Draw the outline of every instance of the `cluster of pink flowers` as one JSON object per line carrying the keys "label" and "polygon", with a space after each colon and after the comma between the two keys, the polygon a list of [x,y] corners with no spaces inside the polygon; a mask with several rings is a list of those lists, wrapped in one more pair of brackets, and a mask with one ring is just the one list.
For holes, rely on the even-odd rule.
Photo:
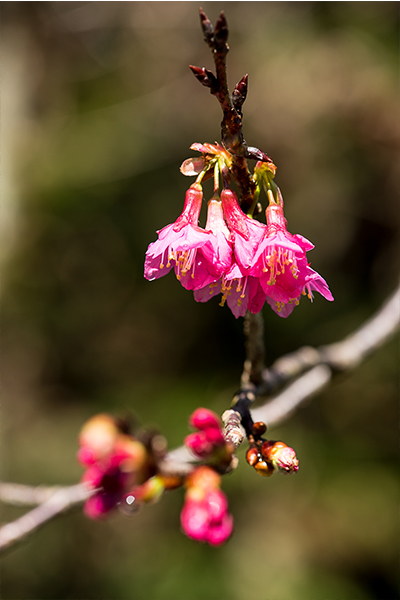
{"label": "cluster of pink flowers", "polygon": [[85,502],[84,511],[87,516],[93,519],[98,519],[103,517],[117,506],[132,487],[143,482],[147,476],[147,451],[142,443],[122,431],[114,418],[106,414],[99,414],[90,419],[83,427],[80,433],[79,440],[80,446],[77,457],[79,461],[86,469],[81,481],[91,488],[98,490]]}
{"label": "cluster of pink flowers", "polygon": [[199,466],[186,480],[187,489],[183,508],[181,512],[181,523],[184,533],[189,537],[197,541],[217,546],[223,543],[231,536],[233,529],[233,519],[228,510],[227,498],[220,488],[221,478],[213,469],[207,466]]}
{"label": "cluster of pink flowers", "polygon": [[198,457],[203,459],[220,458],[221,452],[225,447],[225,441],[221,427],[221,422],[217,414],[210,410],[205,408],[197,408],[191,416],[189,422],[192,427],[198,431],[192,433],[185,438],[185,445]]}
{"label": "cluster of pink flowers", "polygon": [[149,280],[154,280],[174,269],[177,278],[186,289],[194,291],[194,299],[199,302],[206,302],[215,295],[222,294],[221,306],[226,302],[236,318],[243,316],[247,310],[254,314],[259,312],[266,301],[280,317],[287,317],[298,303],[302,293],[312,299],[315,290],[331,302],[333,297],[324,279],[310,267],[305,253],[315,247],[302,235],[293,235],[287,231],[282,203],[272,202],[266,209],[266,225],[244,214],[240,207],[235,193],[229,188],[223,189],[220,195],[216,192],[208,203],[207,223],[204,230],[199,225],[199,216],[203,197],[202,185],[195,183],[187,190],[183,212],[175,222],[158,231],[158,240],[150,244],[146,253],[144,275]]}

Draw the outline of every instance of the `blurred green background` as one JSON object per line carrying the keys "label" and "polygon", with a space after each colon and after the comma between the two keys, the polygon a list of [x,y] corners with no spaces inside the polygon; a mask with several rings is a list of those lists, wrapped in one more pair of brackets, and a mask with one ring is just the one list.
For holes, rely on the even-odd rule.
{"label": "blurred green background", "polygon": [[[244,356],[242,326],[216,299],[202,306],[170,276],[151,283],[142,278],[144,254],[156,231],[179,216],[190,180],[178,172],[192,142],[218,141],[221,116],[217,101],[191,75],[188,64],[212,67],[212,57],[201,36],[197,2],[2,2],[2,121],[3,205],[2,220],[3,336],[2,479],[31,484],[74,484],[83,472],[75,460],[77,435],[84,420],[96,412],[135,413],[144,425],[157,425],[174,448],[188,432],[187,417],[199,404],[223,413],[238,385]],[[398,347],[394,340],[358,369],[335,380],[335,384],[272,433],[296,448],[302,466],[297,476],[262,479],[244,464],[223,482],[235,520],[236,532],[227,545],[217,549],[197,545],[179,532],[182,489],[166,495],[162,502],[128,519],[118,514],[103,523],[87,521],[79,511],[56,520],[2,560],[1,597],[5,599],[220,600],[394,600],[398,597]],[[290,232],[303,234],[317,246],[310,256],[312,266],[326,278],[336,299],[330,304],[318,295],[313,305],[304,299],[288,320],[278,318],[268,306],[264,310],[268,362],[305,344],[320,345],[341,339],[375,311],[397,284],[399,265],[398,153],[400,132],[398,110],[398,2],[203,2],[203,7],[213,22],[224,9],[230,26],[229,80],[231,89],[244,73],[249,73],[249,94],[244,107],[244,134],[247,142],[267,152],[278,166],[277,181],[283,193]],[[2,522],[23,514],[19,509],[2,507]]]}

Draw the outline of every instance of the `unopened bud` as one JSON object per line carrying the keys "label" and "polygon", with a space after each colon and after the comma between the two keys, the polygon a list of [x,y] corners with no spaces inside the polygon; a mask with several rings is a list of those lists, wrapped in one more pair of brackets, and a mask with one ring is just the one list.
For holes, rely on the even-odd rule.
{"label": "unopened bud", "polygon": [[254,447],[252,447],[247,451],[246,455],[246,459],[249,465],[253,466],[258,462],[260,458],[258,450]]}
{"label": "unopened bud", "polygon": [[264,457],[267,460],[272,464],[274,468],[280,470],[280,471],[289,473],[298,471],[299,467],[299,463],[295,451],[282,442],[275,442],[269,441],[264,443],[261,450]]}
{"label": "unopened bud", "polygon": [[258,474],[262,476],[267,477],[271,476],[274,472],[274,470],[273,466],[265,461],[260,461],[254,465],[254,467]]}
{"label": "unopened bud", "polygon": [[264,422],[258,421],[253,424],[252,428],[252,432],[253,436],[258,438],[262,436],[266,431],[267,427]]}
{"label": "unopened bud", "polygon": [[193,413],[190,418],[189,422],[191,426],[200,430],[203,430],[211,428],[220,430],[221,423],[219,418],[217,414],[210,410],[205,408],[197,408]]}

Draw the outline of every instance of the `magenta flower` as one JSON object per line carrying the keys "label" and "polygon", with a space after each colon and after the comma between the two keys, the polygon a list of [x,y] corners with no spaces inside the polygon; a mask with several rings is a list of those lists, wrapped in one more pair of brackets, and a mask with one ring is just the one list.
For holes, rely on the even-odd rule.
{"label": "magenta flower", "polygon": [[278,205],[271,205],[266,209],[267,223],[266,232],[255,253],[249,273],[251,275],[258,278],[263,289],[267,296],[267,301],[279,316],[286,317],[292,312],[294,306],[298,304],[301,294],[307,294],[312,301],[312,290],[317,291],[327,299],[332,301],[333,297],[324,279],[309,267],[306,256],[306,252],[314,247],[307,239],[300,235],[293,235],[287,231],[286,224],[282,207]]}
{"label": "magenta flower", "polygon": [[213,469],[205,466],[200,466],[189,476],[186,484],[188,488],[186,493],[184,506],[181,512],[181,525],[185,534],[195,540],[217,546],[226,541],[233,532],[233,519],[228,510],[228,505],[226,497],[219,487],[221,478]]}
{"label": "magenta flower", "polygon": [[233,529],[233,517],[228,513],[226,497],[221,490],[207,491],[203,500],[187,499],[181,512],[181,522],[182,528],[187,536],[197,541],[208,543],[213,546],[217,546],[223,543],[231,536]]}
{"label": "magenta flower", "polygon": [[256,251],[260,243],[266,232],[266,226],[259,222],[245,215],[239,206],[236,194],[231,189],[224,189],[221,193],[221,199],[225,218],[229,228],[234,245],[234,253],[236,262],[245,274],[251,266]]}
{"label": "magenta flower", "polygon": [[124,496],[134,484],[141,483],[146,474],[147,464],[147,452],[143,444],[129,435],[122,432],[115,421],[111,416],[101,414],[93,417],[83,426],[79,438],[78,460],[86,469],[81,481],[96,491],[85,503],[84,511],[87,516],[94,519],[101,518],[117,506]]}
{"label": "magenta flower", "polygon": [[186,193],[184,209],[181,215],[174,223],[163,228],[158,234],[158,240],[150,244],[146,254],[144,275],[150,281],[167,274],[173,267],[177,278],[187,290],[196,290],[218,279],[230,263],[232,251],[226,235],[227,229],[217,200],[211,200],[209,206],[208,232],[198,226],[198,222],[202,199],[202,187],[198,184],[193,184]]}
{"label": "magenta flower", "polygon": [[206,302],[211,298],[218,294],[222,293],[222,298],[220,304],[221,307],[226,303],[236,318],[243,317],[248,309],[253,314],[259,313],[265,302],[267,296],[260,284],[259,279],[248,275],[243,276],[242,271],[238,264],[234,263],[228,273],[222,276],[221,279],[201,289],[194,292],[194,297],[197,302]]}

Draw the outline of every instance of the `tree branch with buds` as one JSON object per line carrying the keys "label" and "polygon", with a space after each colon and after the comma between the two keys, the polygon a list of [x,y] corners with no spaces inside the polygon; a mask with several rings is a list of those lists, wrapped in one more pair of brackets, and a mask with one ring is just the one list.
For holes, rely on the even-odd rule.
{"label": "tree branch with buds", "polygon": [[[344,340],[318,348],[303,348],[279,359],[269,369],[265,365],[263,307],[267,303],[278,317],[288,318],[304,294],[311,300],[315,291],[331,302],[333,298],[326,281],[310,267],[307,255],[314,245],[302,236],[288,232],[281,191],[275,182],[276,168],[267,154],[246,144],[242,131],[242,109],[247,94],[248,76],[244,75],[230,95],[227,82],[226,57],[229,50],[227,22],[222,12],[214,27],[204,12],[200,10],[201,25],[205,41],[213,53],[215,72],[191,65],[193,74],[218,100],[222,110],[221,143],[196,143],[191,146],[201,157],[187,159],[181,166],[182,175],[197,177],[187,190],[183,210],[176,220],[158,232],[158,239],[149,245],[145,260],[144,276],[151,282],[172,271],[185,289],[193,292],[195,301],[202,304],[221,294],[220,306],[227,305],[236,319],[244,317],[246,356],[238,390],[222,418],[206,408],[197,408],[188,420],[192,431],[185,439],[183,446],[168,453],[165,437],[156,432],[130,429],[126,422],[107,414],[95,415],[83,426],[79,436],[78,459],[84,470],[81,483],[74,486],[49,488],[0,483],[0,499],[3,503],[35,507],[24,515],[0,528],[0,552],[7,551],[58,515],[82,505],[86,517],[98,520],[118,508],[127,515],[135,512],[140,506],[158,501],[166,491],[185,486],[185,500],[181,515],[181,528],[191,539],[218,546],[230,537],[234,523],[221,488],[221,476],[234,470],[239,462],[235,451],[247,439],[246,461],[262,476],[269,476],[276,472],[293,473],[299,469],[299,463],[294,450],[281,441],[268,440],[265,436],[268,427],[284,421],[306,400],[324,389],[337,373],[353,369],[390,339],[399,328],[400,312],[400,289],[395,293],[373,317]],[[213,191],[209,200],[205,228],[200,227],[199,222],[204,193],[203,183],[213,179]],[[253,217],[259,214],[259,196],[264,193],[266,224]],[[240,199],[230,187],[231,177],[240,190]],[[251,175],[246,159],[258,160]],[[258,399],[273,395],[267,402],[253,408]]]}
{"label": "tree branch with buds", "polygon": [[204,11],[200,8],[200,20],[205,41],[212,50],[216,72],[215,76],[209,69],[194,66],[190,66],[193,73],[201,84],[210,89],[210,93],[215,95],[221,106],[223,117],[221,124],[221,135],[222,145],[232,156],[232,164],[231,173],[240,190],[241,209],[245,212],[252,206],[254,195],[256,191],[256,184],[248,169],[246,158],[269,162],[273,162],[268,155],[256,148],[247,146],[242,133],[242,107],[247,95],[248,83],[248,77],[246,73],[235,87],[231,95],[229,94],[226,71],[226,57],[230,47],[227,42],[229,34],[228,27],[224,12],[221,12],[214,27]]}
{"label": "tree branch with buds", "polygon": [[[260,388],[260,396],[267,388],[269,393],[286,383],[285,388],[266,402],[250,411],[254,422],[265,422],[270,427],[280,424],[290,417],[305,401],[315,396],[330,384],[335,375],[341,372],[354,369],[385,344],[389,342],[400,329],[400,286],[373,316],[343,340],[320,348],[301,348],[295,352],[280,358],[268,369],[263,369],[263,381]],[[83,505],[96,491],[82,484],[72,486],[34,487],[0,481],[0,499],[2,503],[18,506],[35,506],[35,508],[13,522],[3,525],[0,529],[0,554],[8,551],[58,515],[64,514]],[[159,463],[159,470],[164,476],[177,478],[189,476],[199,463],[187,446],[182,446],[166,454]],[[228,409],[223,416],[225,439],[237,448],[244,440],[246,433],[242,425],[242,415],[233,409]],[[248,343],[248,348],[259,346],[260,331],[251,328]],[[249,349],[248,362],[253,351]],[[258,353],[254,362],[258,363]],[[234,461],[233,469],[238,461]],[[247,364],[244,373],[248,370]]]}

